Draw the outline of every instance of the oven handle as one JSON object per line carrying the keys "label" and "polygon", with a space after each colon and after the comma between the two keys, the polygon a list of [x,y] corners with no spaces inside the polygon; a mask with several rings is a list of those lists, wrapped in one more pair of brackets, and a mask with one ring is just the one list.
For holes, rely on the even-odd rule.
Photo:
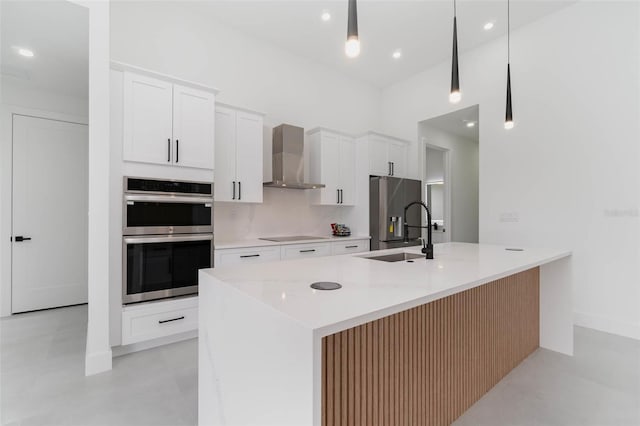
{"label": "oven handle", "polygon": [[153,236],[130,237],[128,236],[122,238],[125,244],[153,243],[172,242],[179,242],[198,241],[213,240],[213,234],[193,234],[189,235],[181,235]]}
{"label": "oven handle", "polygon": [[168,196],[146,195],[140,195],[126,194],[124,197],[125,201],[131,201],[148,202],[171,203],[201,204],[210,204],[214,201],[212,197],[177,196],[172,195]]}

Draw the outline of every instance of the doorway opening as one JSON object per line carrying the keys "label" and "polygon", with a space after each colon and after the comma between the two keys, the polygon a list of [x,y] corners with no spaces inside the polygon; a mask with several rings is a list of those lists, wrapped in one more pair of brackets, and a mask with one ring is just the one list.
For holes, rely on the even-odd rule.
{"label": "doorway opening", "polygon": [[47,2],[1,2],[2,74],[2,92],[0,100],[3,128],[0,148],[7,161],[2,169],[2,203],[1,226],[3,235],[10,234],[8,244],[2,247],[3,258],[0,273],[2,277],[2,315],[87,303],[88,283],[88,157],[89,147],[88,124],[89,76],[89,12],[86,7],[61,0]]}
{"label": "doorway opening", "polygon": [[432,211],[434,243],[451,242],[463,242],[478,243],[479,237],[479,106],[477,105],[419,122],[419,138],[421,145],[422,176],[424,187],[424,198]]}

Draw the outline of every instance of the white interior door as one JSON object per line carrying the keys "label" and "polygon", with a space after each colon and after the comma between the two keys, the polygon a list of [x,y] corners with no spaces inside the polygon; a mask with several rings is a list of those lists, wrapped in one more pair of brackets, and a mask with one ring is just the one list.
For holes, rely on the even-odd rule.
{"label": "white interior door", "polygon": [[12,313],[83,303],[87,303],[88,182],[88,129],[85,125],[17,115],[13,119],[13,186],[12,221]]}

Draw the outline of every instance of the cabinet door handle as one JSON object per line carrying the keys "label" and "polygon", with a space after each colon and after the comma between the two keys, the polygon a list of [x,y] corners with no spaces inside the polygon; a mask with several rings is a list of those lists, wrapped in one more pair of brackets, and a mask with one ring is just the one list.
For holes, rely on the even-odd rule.
{"label": "cabinet door handle", "polygon": [[15,242],[19,242],[28,241],[32,239],[31,237],[17,236],[15,238]]}
{"label": "cabinet door handle", "polygon": [[235,200],[236,194],[236,183],[237,182],[233,181],[233,187],[232,200]]}
{"label": "cabinet door handle", "polygon": [[182,316],[174,318],[165,320],[159,320],[158,323],[161,324],[162,324],[175,321],[182,320],[186,317],[183,316]]}
{"label": "cabinet door handle", "polygon": [[242,182],[238,181],[238,200],[241,200],[241,183]]}
{"label": "cabinet door handle", "polygon": [[396,175],[395,174],[395,163],[393,162],[391,162],[391,166],[392,176]]}
{"label": "cabinet door handle", "polygon": [[251,258],[260,257],[260,254],[255,254],[251,255],[241,255],[240,258]]}
{"label": "cabinet door handle", "polygon": [[358,248],[358,245],[352,245],[348,246],[345,246],[346,249],[357,248]]}
{"label": "cabinet door handle", "polygon": [[180,140],[176,139],[176,163],[180,162],[179,161],[179,141]]}
{"label": "cabinet door handle", "polygon": [[339,189],[335,190],[337,191],[337,204],[340,204],[340,191]]}
{"label": "cabinet door handle", "polygon": [[344,190],[340,189],[340,204],[343,204],[343,191]]}
{"label": "cabinet door handle", "polygon": [[303,253],[307,253],[314,252],[317,250],[313,249],[308,249],[304,250],[301,250],[298,252]]}
{"label": "cabinet door handle", "polygon": [[168,138],[167,143],[167,161],[170,162],[171,160],[171,140],[172,139]]}
{"label": "cabinet door handle", "polygon": [[392,176],[391,162],[388,162],[388,166],[389,170],[388,175],[391,176]]}

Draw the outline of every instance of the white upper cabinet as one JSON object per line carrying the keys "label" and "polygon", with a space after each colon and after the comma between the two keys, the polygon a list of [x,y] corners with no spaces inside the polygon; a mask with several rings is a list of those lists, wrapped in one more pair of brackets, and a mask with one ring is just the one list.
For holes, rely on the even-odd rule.
{"label": "white upper cabinet", "polygon": [[215,200],[254,203],[261,203],[263,199],[263,115],[227,106],[217,105],[216,110],[216,129]]}
{"label": "white upper cabinet", "polygon": [[172,84],[164,81],[127,72],[124,76],[124,114],[123,118],[124,136],[123,156],[124,160],[159,164],[171,164],[172,152]]}
{"label": "white upper cabinet", "polygon": [[405,142],[390,140],[388,147],[388,151],[389,161],[391,165],[392,176],[408,178],[407,162],[408,150],[408,146]]}
{"label": "white upper cabinet", "polygon": [[215,93],[180,85],[127,71],[124,75],[123,112],[123,160],[137,162],[208,169],[213,169],[214,163]]}
{"label": "white upper cabinet", "polygon": [[214,169],[214,150],[215,96],[211,93],[182,86],[173,85],[173,126],[174,148],[174,164],[190,167],[208,169]]}
{"label": "white upper cabinet", "polygon": [[370,133],[364,137],[368,145],[369,157],[369,172],[371,175],[384,176],[391,176],[404,178],[408,177],[408,142],[373,133]]}
{"label": "white upper cabinet", "polygon": [[355,140],[351,137],[323,129],[315,129],[308,132],[310,153],[309,176],[310,181],[324,184],[325,188],[316,191],[315,204],[329,205],[352,206],[356,204],[356,173]]}
{"label": "white upper cabinet", "polygon": [[235,198],[236,184],[236,145],[235,140],[236,136],[236,112],[231,109],[219,106],[216,106],[215,119],[216,123],[215,134],[216,143],[215,148],[214,188],[216,201],[230,201]]}
{"label": "white upper cabinet", "polygon": [[371,175],[386,176],[391,176],[391,167],[388,153],[389,149],[387,140],[377,135],[373,135],[368,138],[369,154],[369,167]]}

